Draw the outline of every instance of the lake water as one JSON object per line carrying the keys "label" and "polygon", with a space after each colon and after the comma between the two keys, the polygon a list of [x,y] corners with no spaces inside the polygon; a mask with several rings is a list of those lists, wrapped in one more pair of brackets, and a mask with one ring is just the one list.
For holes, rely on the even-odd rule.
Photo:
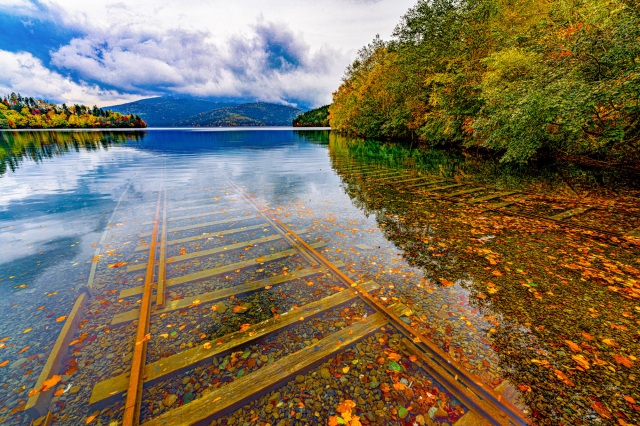
{"label": "lake water", "polygon": [[[0,132],[0,424],[29,424],[29,419],[51,411],[54,424],[120,424],[129,409],[140,422],[167,424],[188,418],[221,424],[325,424],[358,415],[363,424],[471,424],[478,408],[430,364],[424,344],[415,338],[418,350],[406,341],[408,326],[465,376],[520,407],[521,413],[542,424],[638,421],[640,406],[638,367],[640,324],[639,195],[634,176],[573,166],[527,173],[470,157],[348,139],[323,130],[259,129],[185,129],[105,132]],[[144,364],[137,408],[129,405],[126,392],[137,356]],[[372,302],[349,292],[352,285],[371,294]],[[302,363],[299,371],[282,372],[295,359]],[[146,303],[149,309],[149,326],[142,328]],[[396,323],[383,315],[382,309],[393,310]]]}

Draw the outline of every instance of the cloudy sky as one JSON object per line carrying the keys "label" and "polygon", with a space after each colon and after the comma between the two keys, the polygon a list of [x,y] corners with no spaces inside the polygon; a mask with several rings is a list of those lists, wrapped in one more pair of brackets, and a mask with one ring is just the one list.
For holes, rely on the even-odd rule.
{"label": "cloudy sky", "polygon": [[387,39],[402,16],[416,0],[191,0],[170,1],[162,0],[107,1],[81,0],[0,0],[0,95],[16,92],[50,101],[105,106],[163,94],[254,99],[275,102],[289,102],[317,106],[330,102],[332,92],[338,87],[345,68],[353,60],[358,49],[369,42],[377,33]]}

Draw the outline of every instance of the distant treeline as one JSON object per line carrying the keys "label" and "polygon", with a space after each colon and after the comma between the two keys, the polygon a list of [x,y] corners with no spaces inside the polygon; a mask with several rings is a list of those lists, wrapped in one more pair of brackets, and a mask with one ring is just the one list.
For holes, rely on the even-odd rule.
{"label": "distant treeline", "polygon": [[294,127],[329,127],[329,104],[321,107],[308,111],[300,115],[294,119],[293,124]]}
{"label": "distant treeline", "polygon": [[638,163],[640,155],[640,6],[636,0],[521,1],[501,0],[420,0],[402,19],[389,42],[377,38],[360,51],[356,60],[347,70],[342,85],[335,93],[330,112],[331,127],[340,132],[369,138],[418,140],[428,146],[447,145],[485,148],[498,153],[503,161],[524,163],[543,154],[619,163]]}
{"label": "distant treeline", "polygon": [[78,128],[141,128],[146,127],[146,123],[139,117],[133,114],[125,115],[119,113],[101,109],[95,106],[91,108],[81,105],[68,106],[64,104],[60,106],[30,97],[23,97],[19,94],[13,93],[0,99],[0,129],[15,129]]}

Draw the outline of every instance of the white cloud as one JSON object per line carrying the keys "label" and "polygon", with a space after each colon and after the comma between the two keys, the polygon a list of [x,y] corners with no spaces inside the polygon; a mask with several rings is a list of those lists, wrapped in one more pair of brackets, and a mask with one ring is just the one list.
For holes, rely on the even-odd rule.
{"label": "white cloud", "polygon": [[[384,38],[388,38],[401,17],[417,0],[326,0],[315,2],[302,2],[298,0],[256,0],[220,1],[183,0],[179,2],[159,2],[155,0],[138,0],[134,2],[70,0],[0,0],[0,11],[11,13],[2,3],[20,4],[34,16],[74,30],[76,37],[52,51],[52,64],[62,70],[69,70],[84,80],[115,88],[119,91],[148,94],[182,93],[200,96],[248,96],[270,101],[294,97],[318,104],[327,102],[340,82],[340,78],[359,48],[371,41],[378,32]],[[267,40],[287,45],[297,52],[299,64],[274,70],[264,66],[277,64],[278,59],[269,55]]]}
{"label": "white cloud", "polygon": [[60,103],[65,102],[69,104],[80,103],[102,105],[106,105],[139,99],[140,96],[129,95],[110,90],[105,90],[93,85],[86,84],[82,82],[76,83],[71,78],[63,76],[46,68],[39,59],[26,52],[13,53],[0,49],[0,94],[7,94],[11,92],[20,92],[25,95]]}
{"label": "white cloud", "polygon": [[266,101],[280,102],[294,98],[317,104],[326,103],[339,81],[345,59],[344,53],[324,46],[314,51],[304,40],[301,33],[296,34],[285,25],[261,21],[252,26],[250,35],[234,35],[223,43],[218,42],[207,32],[173,28],[164,31],[118,26],[107,32],[96,30],[84,37],[75,39],[52,53],[52,64],[59,68],[73,70],[85,78],[128,92],[142,90],[201,96],[234,96],[254,98]]}

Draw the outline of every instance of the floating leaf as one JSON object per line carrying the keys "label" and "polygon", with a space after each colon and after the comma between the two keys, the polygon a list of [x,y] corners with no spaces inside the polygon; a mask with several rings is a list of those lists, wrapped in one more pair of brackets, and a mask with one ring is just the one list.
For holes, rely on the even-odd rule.
{"label": "floating leaf", "polygon": [[212,346],[213,345],[209,342],[207,342],[203,345],[204,349],[210,349]]}
{"label": "floating leaf", "polygon": [[23,353],[27,351],[30,347],[31,346],[27,346],[23,348],[17,353],[18,355]]}
{"label": "floating leaf", "polygon": [[616,345],[613,339],[602,339],[602,342],[610,346],[616,346]]}
{"label": "floating leaf", "polygon": [[0,367],[4,367],[8,365],[9,364],[9,360],[5,360],[4,362],[0,363]]}
{"label": "floating leaf", "polygon": [[30,332],[34,329],[30,328],[28,328],[24,330],[23,333],[25,334]]}
{"label": "floating leaf", "polygon": [[240,327],[240,331],[245,331],[251,327],[251,324],[242,324]]}
{"label": "floating leaf", "polygon": [[64,320],[68,317],[66,316],[61,316],[57,318],[56,321],[57,322],[59,323],[60,322],[66,321]]}
{"label": "floating leaf", "polygon": [[108,268],[119,268],[121,267],[129,264],[129,262],[115,262],[117,263],[110,264],[109,263]]}
{"label": "floating leaf", "polygon": [[624,394],[624,399],[628,402],[635,405],[636,403],[635,399],[629,396],[625,395]]}

